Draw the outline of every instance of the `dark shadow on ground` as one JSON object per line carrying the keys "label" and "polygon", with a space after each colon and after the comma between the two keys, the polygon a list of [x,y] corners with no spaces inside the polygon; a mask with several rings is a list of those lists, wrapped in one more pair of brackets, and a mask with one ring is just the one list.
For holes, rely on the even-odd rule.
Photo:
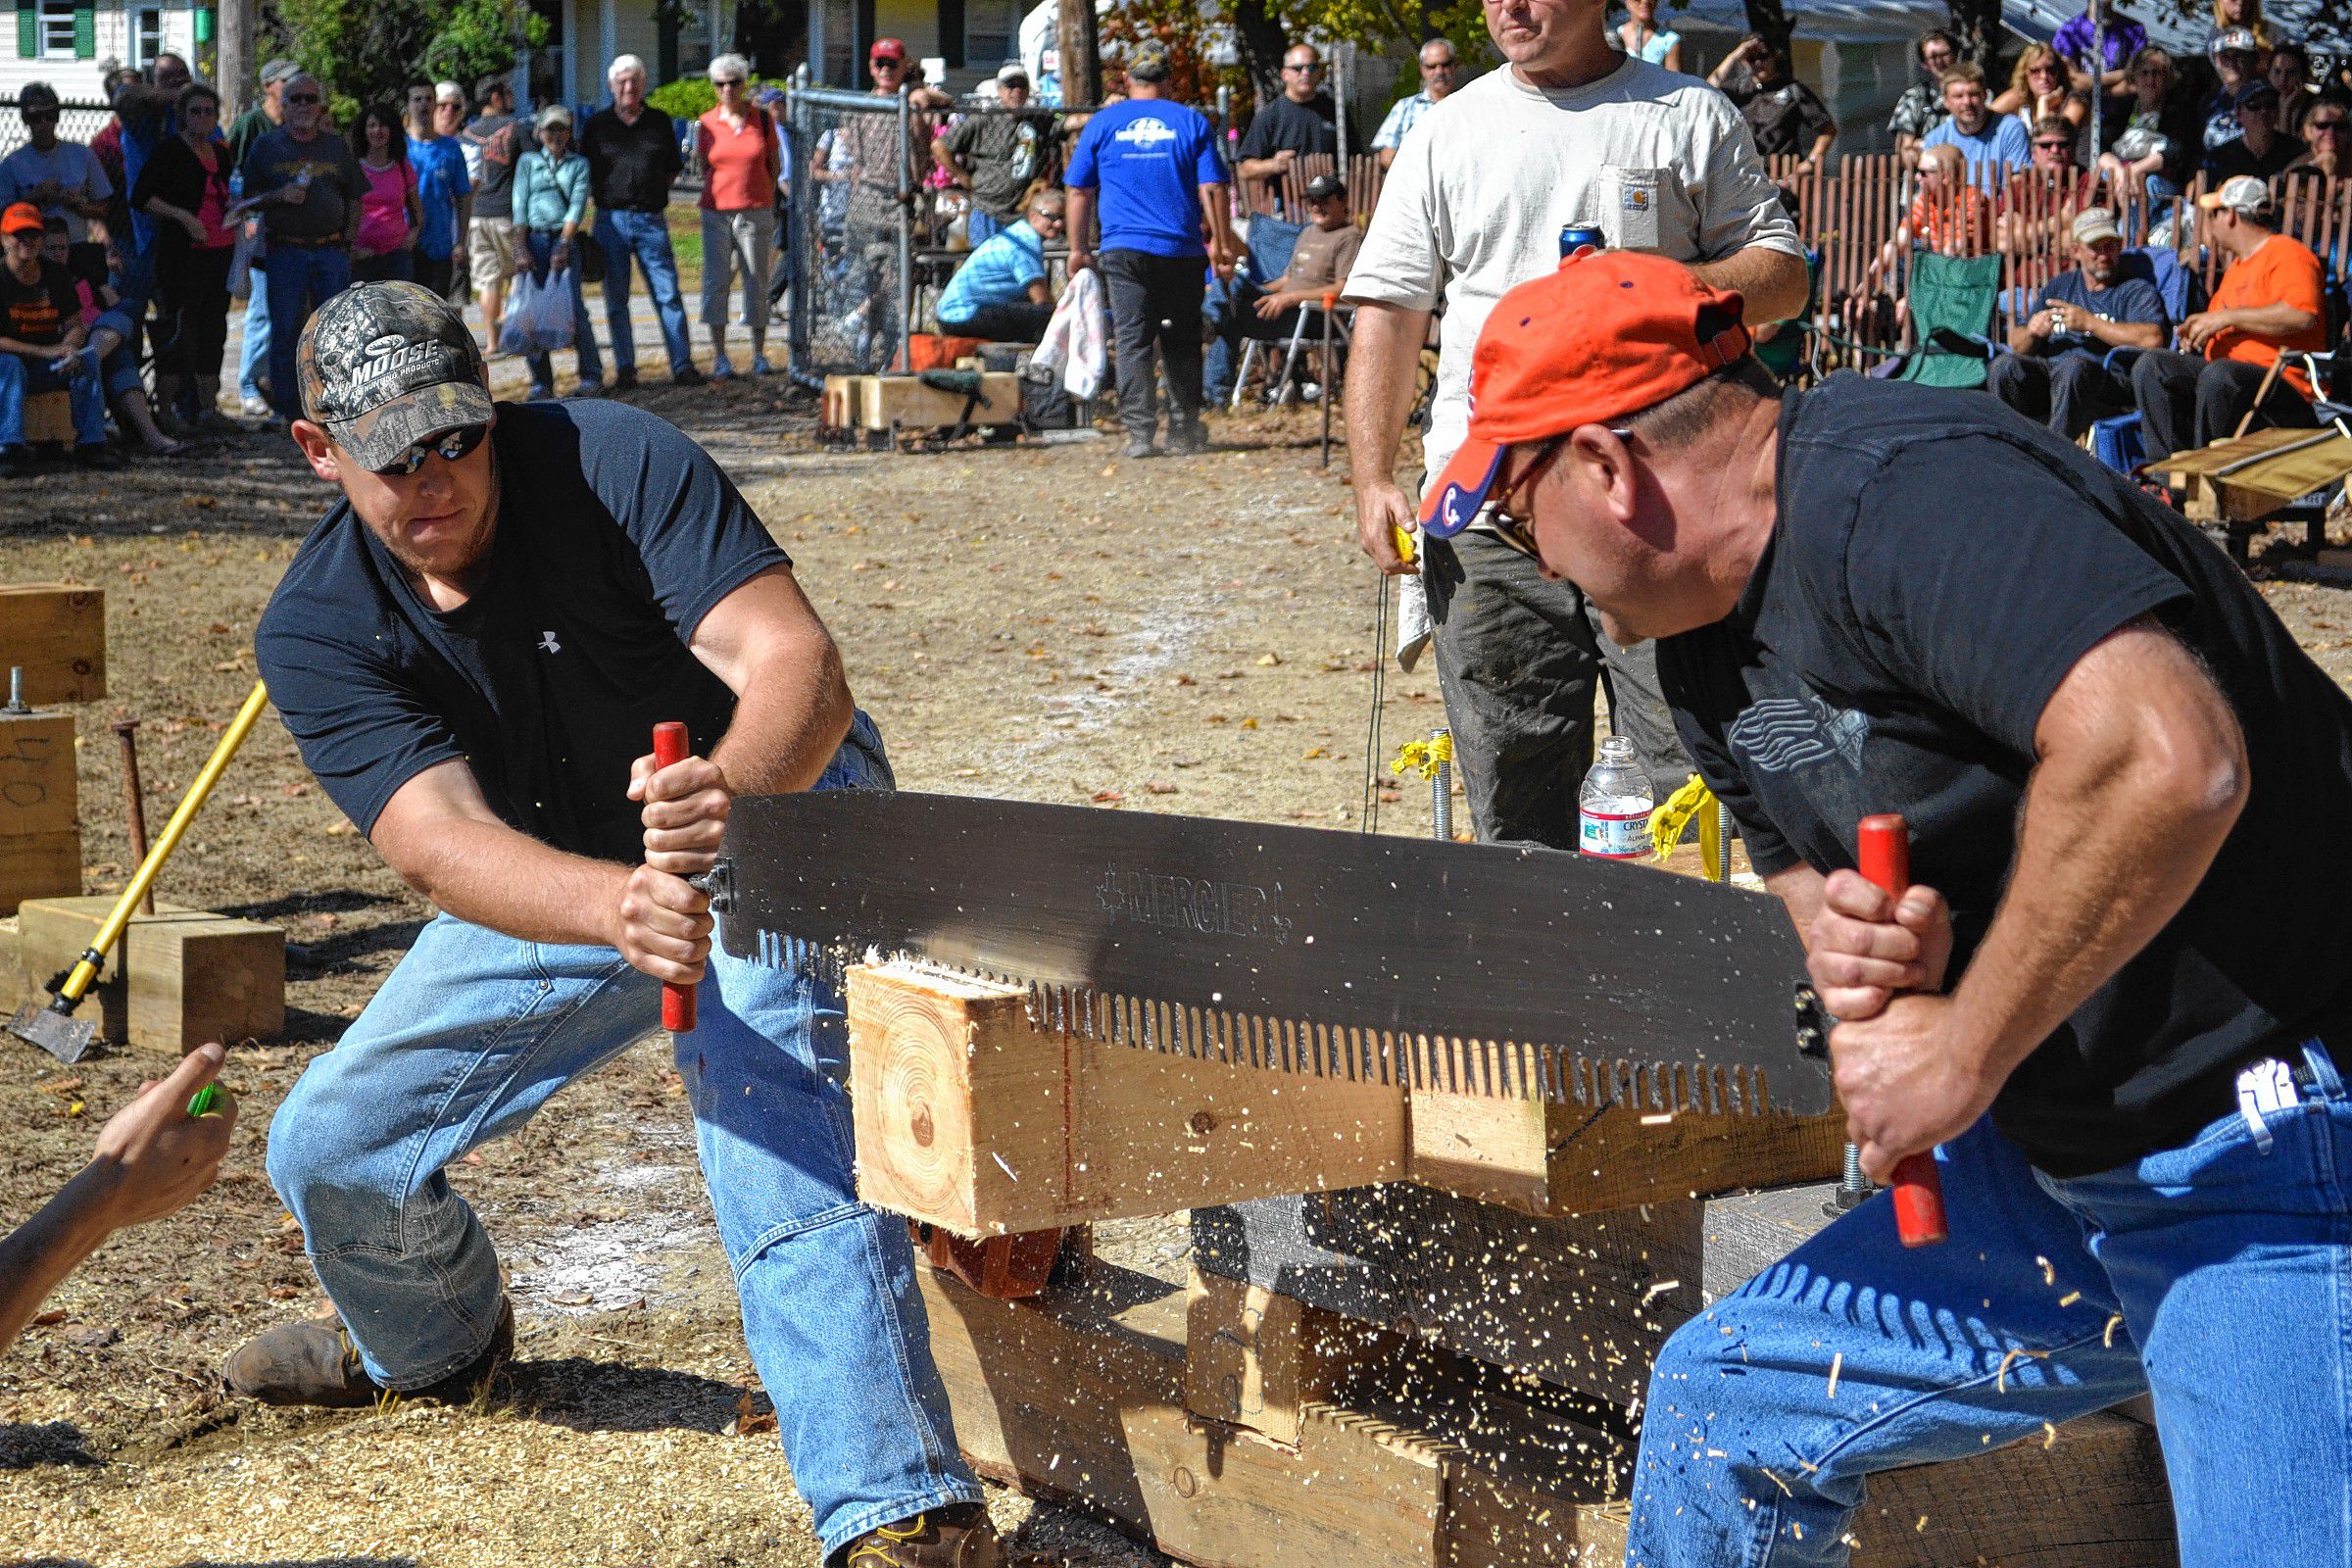
{"label": "dark shadow on ground", "polygon": [[[395,1557],[366,1556],[339,1556],[319,1559],[290,1560],[254,1560],[189,1559],[177,1568],[424,1568],[419,1559],[403,1555]],[[46,1557],[12,1564],[12,1568],[99,1568],[86,1560]]]}
{"label": "dark shadow on ground", "polygon": [[102,1467],[104,1462],[89,1450],[87,1436],[75,1424],[62,1422],[0,1424],[0,1471],[31,1469],[46,1466]]}
{"label": "dark shadow on ground", "polygon": [[739,1417],[743,1387],[669,1369],[634,1366],[574,1356],[511,1364],[506,1371],[502,1401],[515,1414],[577,1431],[627,1432],[685,1430],[719,1436]]}

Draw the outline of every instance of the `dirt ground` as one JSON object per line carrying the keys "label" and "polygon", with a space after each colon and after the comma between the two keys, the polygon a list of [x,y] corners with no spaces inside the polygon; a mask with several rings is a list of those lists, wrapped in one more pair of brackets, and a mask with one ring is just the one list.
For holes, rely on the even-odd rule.
{"label": "dirt ground", "polygon": [[[511,1390],[488,1409],[318,1414],[265,1410],[217,1395],[217,1366],[247,1336],[325,1305],[262,1166],[267,1118],[305,1064],[357,1013],[427,914],[310,782],[281,727],[265,720],[162,882],[163,898],[284,924],[290,941],[287,1038],[233,1051],[226,1078],[244,1102],[236,1142],[217,1189],[171,1223],[120,1237],[72,1280],[0,1367],[0,1563],[736,1564],[813,1565],[816,1544],[767,1430],[663,1043],[650,1040],[454,1174],[499,1239],[518,1310],[519,1346]],[[1228,421],[1218,451],[1197,459],[1121,463],[1110,441],[917,456],[826,452],[779,381],[636,394],[717,452],[796,560],[908,788],[1334,824],[1353,821],[1362,793],[1374,580],[1355,558],[1339,470],[1317,471],[1311,415]],[[74,580],[109,591],[110,698],[81,712],[80,781],[89,890],[119,889],[128,869],[111,717],[138,715],[145,788],[160,813],[192,776],[254,678],[250,633],[280,571],[321,509],[321,488],[276,437],[254,436],[212,458],[29,480],[0,518],[0,581]],[[0,1044],[0,1111],[17,1129],[0,1152],[0,1225],[23,1218],[84,1159],[98,1123],[163,1064],[137,1053],[63,1067],[14,1042]],[[1113,1568],[1162,1560],[1087,1522],[1000,1495],[999,1520],[1024,1545]],[[1181,1223],[1117,1227],[1101,1249],[1121,1263],[1182,1278]],[[1433,677],[1389,679],[1389,750],[1436,722]],[[1427,792],[1416,781],[1383,825],[1427,832]]]}
{"label": "dirt ground", "polygon": [[[166,899],[281,923],[289,932],[289,1027],[283,1042],[235,1049],[226,1074],[244,1113],[219,1187],[172,1222],[119,1238],[66,1286],[0,1368],[0,1564],[539,1565],[813,1565],[816,1546],[762,1412],[693,1154],[689,1121],[660,1041],[649,1041],[453,1173],[500,1241],[518,1311],[518,1357],[507,1390],[484,1407],[331,1414],[268,1411],[220,1396],[216,1368],[234,1346],[270,1324],[324,1308],[296,1235],[262,1174],[267,1119],[301,1069],[356,1014],[427,913],[322,798],[276,724],[263,724],[162,884]],[[1317,470],[1310,415],[1224,421],[1208,456],[1123,464],[1109,442],[916,456],[825,452],[779,381],[639,395],[710,445],[747,488],[842,643],[858,699],[880,721],[905,787],[1344,826],[1360,808],[1372,690],[1373,578],[1354,552],[1340,469]],[[127,859],[110,717],[137,715],[150,799],[175,800],[254,678],[249,636],[279,571],[321,508],[321,490],[279,439],[257,435],[208,459],[26,482],[0,518],[0,581],[73,580],[108,589],[111,697],[81,713],[86,877],[92,892],[121,887]],[[110,1054],[72,1068],[0,1042],[0,1225],[18,1221],[78,1167],[98,1124],[163,1063],[143,1054]],[[1021,1544],[1104,1568],[1138,1568],[1163,1560],[1084,1520],[997,1494],[998,1522]],[[2270,583],[2270,599],[2340,680],[2352,666],[2352,598],[2334,589]],[[1429,667],[1388,677],[1381,760],[1442,720]],[[1109,1227],[1100,1249],[1123,1264],[1181,1279],[1181,1224]],[[1384,828],[1427,832],[1426,789],[1390,790]]]}

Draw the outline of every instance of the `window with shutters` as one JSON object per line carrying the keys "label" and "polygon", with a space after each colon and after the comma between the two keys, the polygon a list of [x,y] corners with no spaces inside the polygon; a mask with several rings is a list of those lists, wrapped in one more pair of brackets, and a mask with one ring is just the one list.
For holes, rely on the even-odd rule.
{"label": "window with shutters", "polygon": [[164,52],[163,14],[159,9],[138,9],[132,13],[130,63],[134,68],[144,69],[152,66],[158,55]]}
{"label": "window with shutters", "polygon": [[39,0],[38,17],[38,54],[43,59],[71,59],[76,57],[76,6],[73,0]]}

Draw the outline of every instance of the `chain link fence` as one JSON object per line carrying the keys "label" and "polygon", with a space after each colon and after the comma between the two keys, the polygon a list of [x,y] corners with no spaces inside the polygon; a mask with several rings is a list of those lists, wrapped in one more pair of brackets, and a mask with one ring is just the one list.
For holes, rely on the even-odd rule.
{"label": "chain link fence", "polygon": [[[67,102],[60,105],[61,113],[57,132],[60,141],[89,144],[112,120],[113,111],[106,104]],[[4,157],[30,142],[17,99],[0,99],[0,157]]]}
{"label": "chain link fence", "polygon": [[887,369],[900,356],[911,319],[915,200],[922,173],[915,156],[929,157],[927,133],[918,148],[914,119],[904,99],[813,88],[791,92],[785,122],[792,143],[789,344],[792,370],[803,379]]}

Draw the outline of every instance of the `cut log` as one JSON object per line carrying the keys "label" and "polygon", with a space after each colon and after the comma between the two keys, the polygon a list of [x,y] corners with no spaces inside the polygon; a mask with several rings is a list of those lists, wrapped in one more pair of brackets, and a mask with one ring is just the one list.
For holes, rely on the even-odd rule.
{"label": "cut log", "polygon": [[27,900],[77,896],[82,888],[81,841],[78,828],[27,835],[0,835],[0,914],[12,914]]}
{"label": "cut log", "polygon": [[1310,1404],[1345,1400],[1373,1373],[1394,1383],[1415,1375],[1409,1343],[1398,1336],[1258,1287],[1193,1270],[1188,1288],[1186,1407],[1195,1413],[1296,1446],[1299,1443],[1303,1410]]}
{"label": "cut log", "polygon": [[830,428],[886,431],[894,427],[908,431],[954,426],[961,420],[974,427],[1016,423],[1022,409],[1021,381],[1016,373],[1002,371],[981,373],[981,398],[965,417],[966,396],[933,387],[913,375],[829,375],[824,379],[822,422]]}
{"label": "cut log", "polygon": [[78,829],[76,765],[74,717],[65,713],[42,711],[14,716],[0,711],[0,838],[73,832]]}
{"label": "cut log", "polygon": [[24,700],[32,705],[92,702],[107,696],[104,590],[61,584],[0,585],[0,701],[4,701],[9,667],[24,668]]}
{"label": "cut log", "polygon": [[1837,1166],[1836,1118],[1654,1116],[1400,1088],[1143,1051],[1039,1029],[1019,989],[902,962],[852,968],[849,1004],[861,1194],[868,1202],[967,1235],[1000,1234],[1405,1179],[1471,1192],[1537,1213],[1581,1212],[1638,1204],[1737,1186],[1799,1181]]}
{"label": "cut log", "polygon": [[848,988],[860,1197],[870,1203],[967,1235],[1002,1234],[1112,1218],[1155,1214],[1270,1192],[1301,1192],[1394,1178],[1403,1166],[1404,1104],[1395,1087],[1320,1080],[1157,1054],[1040,1030],[1030,1021],[1024,992],[908,964],[853,967]]}
{"label": "cut log", "polygon": [[[282,1032],[284,1024],[284,932],[277,927],[158,902],[155,914],[134,914],[82,1005],[97,1008],[101,1035],[111,1042],[181,1054],[208,1041],[268,1040]],[[19,908],[23,967],[35,986],[45,986],[53,974],[70,967],[91,941],[116,903],[112,896],[29,900]]]}

